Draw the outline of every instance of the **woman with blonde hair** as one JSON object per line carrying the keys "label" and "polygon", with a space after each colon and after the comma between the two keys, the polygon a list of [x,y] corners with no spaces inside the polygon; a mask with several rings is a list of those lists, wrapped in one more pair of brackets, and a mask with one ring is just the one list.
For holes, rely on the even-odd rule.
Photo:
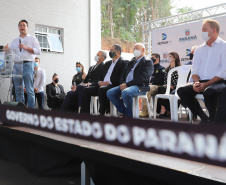
{"label": "woman with blonde hair", "polygon": [[71,86],[72,91],[75,91],[77,86],[78,85],[85,79],[86,75],[86,73],[84,71],[84,67],[80,62],[76,62],[76,68],[77,74],[74,75],[72,79],[72,88]]}

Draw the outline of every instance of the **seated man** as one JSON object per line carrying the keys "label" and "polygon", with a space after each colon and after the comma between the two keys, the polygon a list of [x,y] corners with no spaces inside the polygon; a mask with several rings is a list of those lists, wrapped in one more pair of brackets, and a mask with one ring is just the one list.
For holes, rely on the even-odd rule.
{"label": "seated man", "polygon": [[106,62],[103,69],[101,77],[101,79],[96,86],[92,86],[86,87],[82,90],[82,103],[81,112],[88,113],[90,113],[90,102],[91,96],[99,96],[99,99],[100,107],[99,111],[101,115],[104,115],[106,111],[110,113],[110,102],[106,96],[106,92],[110,89],[119,85],[120,85],[120,82],[122,74],[127,65],[127,61],[123,60],[121,57],[121,52],[122,50],[120,45],[113,45],[110,50],[109,55],[112,59],[112,60]]}
{"label": "seated man", "polygon": [[96,58],[94,58],[97,63],[89,68],[88,74],[87,75],[83,82],[74,89],[74,91],[72,91],[68,92],[66,97],[61,107],[61,110],[66,111],[73,111],[78,112],[78,108],[81,107],[82,107],[82,92],[83,88],[88,87],[92,87],[97,85],[101,78],[101,76],[104,65],[103,61],[107,58],[106,52],[102,51],[99,51],[95,57]]}
{"label": "seated man", "polygon": [[65,94],[64,89],[62,85],[58,84],[59,80],[59,78],[57,74],[55,72],[52,78],[52,81],[54,81],[50,84],[46,85],[47,102],[48,107],[51,108],[53,109],[51,110],[56,110],[60,109],[60,108],[65,97]]}
{"label": "seated man", "polygon": [[[154,66],[154,71],[151,77],[150,85],[150,90],[147,95],[148,96],[148,100],[150,103],[150,98],[158,93],[158,88],[159,86],[164,84],[165,67],[164,69],[164,67],[160,65],[160,55],[156,53],[153,53],[151,58],[153,62]],[[138,115],[141,117],[148,117],[148,113],[147,104],[145,100],[143,98],[142,103],[142,110],[140,114]]]}
{"label": "seated man", "polygon": [[[219,36],[220,26],[218,22],[214,20],[204,20],[202,27],[202,36],[205,41],[207,41],[202,44],[195,50],[193,63],[192,68],[192,78],[194,83],[183,86],[185,87],[180,87],[177,92],[182,101],[191,111],[195,116],[198,115],[201,119],[201,123],[211,123],[215,118],[219,94],[221,93],[225,86],[223,79],[225,79],[226,67],[225,61],[226,57],[226,42],[222,40]],[[203,111],[199,103],[195,97],[195,95],[203,93],[205,104],[208,110],[209,114],[209,118]]]}
{"label": "seated man", "polygon": [[136,57],[132,59],[129,63],[125,71],[122,84],[107,91],[107,96],[109,100],[113,103],[120,113],[121,113],[125,116],[133,117],[132,116],[133,97],[146,94],[146,92],[150,90],[149,84],[149,80],[152,74],[154,69],[152,61],[145,58],[145,46],[141,43],[137,43],[134,47],[134,55]]}

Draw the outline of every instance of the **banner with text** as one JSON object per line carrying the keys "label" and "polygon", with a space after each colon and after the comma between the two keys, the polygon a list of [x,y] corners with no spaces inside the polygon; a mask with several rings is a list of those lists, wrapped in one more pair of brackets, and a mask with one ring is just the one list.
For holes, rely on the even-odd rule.
{"label": "banner with text", "polygon": [[128,118],[119,118],[96,116],[60,112],[36,110],[0,105],[0,121],[4,123],[33,128],[49,132],[81,139],[108,144],[161,154],[197,161],[226,167],[226,127],[218,125],[210,126],[202,126],[196,125],[148,120],[144,120]]}
{"label": "banner with text", "polygon": [[[180,57],[182,66],[185,63],[189,61],[190,51],[191,53],[191,48],[196,45],[198,46],[204,42],[202,39],[201,34],[201,29],[203,20],[198,20],[200,21],[191,22],[183,24],[165,28],[155,29],[151,32],[152,36],[152,53],[159,53],[161,58],[161,64],[168,67],[169,63],[167,61],[168,53],[174,51],[178,53]],[[226,15],[219,17],[212,18],[220,23],[220,27],[221,27],[219,36],[224,40],[226,40]]]}

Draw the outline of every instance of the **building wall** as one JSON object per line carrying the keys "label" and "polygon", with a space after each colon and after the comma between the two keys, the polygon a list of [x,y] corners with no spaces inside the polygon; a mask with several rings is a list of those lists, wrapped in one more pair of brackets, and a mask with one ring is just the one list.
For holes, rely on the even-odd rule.
{"label": "building wall", "polygon": [[[29,23],[29,32],[31,35],[35,35],[35,24],[53,27],[63,28],[63,41],[64,53],[58,53],[44,52],[40,55],[41,63],[40,67],[46,70],[47,84],[52,81],[52,76],[55,72],[59,75],[60,81],[59,83],[63,85],[66,91],[70,89],[72,76],[76,73],[75,64],[78,60],[83,63],[85,67],[85,71],[87,72],[89,67],[92,62],[94,55],[101,47],[100,0],[69,0],[65,1],[57,0],[41,0],[37,1],[33,0],[6,0],[8,1],[0,0],[0,41],[0,45],[5,45],[10,42],[15,38],[19,36],[18,23],[21,19],[26,19]],[[1,88],[0,99],[5,99],[7,94],[8,89],[7,88],[8,80],[6,79],[0,87]],[[2,80],[0,78],[0,85]]]}

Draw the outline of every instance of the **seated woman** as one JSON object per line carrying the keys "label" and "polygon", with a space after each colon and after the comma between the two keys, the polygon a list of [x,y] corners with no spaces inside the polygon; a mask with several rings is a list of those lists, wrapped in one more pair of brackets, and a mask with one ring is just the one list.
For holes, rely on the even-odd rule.
{"label": "seated woman", "polygon": [[58,84],[59,80],[59,78],[57,74],[55,72],[52,78],[52,83],[51,83],[47,85],[46,86],[47,102],[48,107],[51,108],[53,109],[51,110],[56,110],[60,109],[62,103],[65,97],[65,94],[64,89],[62,85]]}
{"label": "seated woman", "polygon": [[74,91],[76,90],[77,85],[78,85],[85,79],[86,75],[86,73],[84,71],[84,67],[80,62],[76,62],[76,68],[77,74],[74,75],[72,79],[72,83],[71,90]]}
{"label": "seated woman", "polygon": [[[181,66],[180,62],[180,58],[178,54],[179,53],[174,52],[170,52],[168,55],[167,61],[171,64],[166,68],[165,73],[166,71],[164,78],[164,85],[159,87],[158,90],[158,94],[164,94],[166,91],[167,84],[167,80],[168,72],[175,67],[180,66]],[[170,107],[169,100],[165,99],[158,99],[157,109],[157,113],[161,112],[160,113],[159,117],[161,118],[165,117],[169,117],[170,115]],[[178,72],[176,71],[172,73],[170,91],[171,93],[175,93],[175,91],[177,84],[178,76]]]}

